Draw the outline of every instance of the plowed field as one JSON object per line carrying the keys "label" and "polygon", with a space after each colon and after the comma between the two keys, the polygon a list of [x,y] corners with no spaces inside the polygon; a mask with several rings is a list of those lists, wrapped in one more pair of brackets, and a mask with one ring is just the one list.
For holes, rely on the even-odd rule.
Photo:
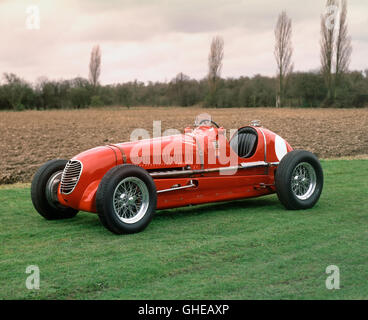
{"label": "plowed field", "polygon": [[100,145],[128,141],[132,130],[139,128],[144,128],[152,135],[153,120],[162,120],[162,131],[171,128],[182,130],[187,126],[192,125],[196,116],[203,113],[209,113],[214,121],[228,129],[232,129],[249,124],[251,119],[260,119],[262,125],[277,133],[287,140],[295,148],[301,148],[314,152],[321,158],[355,156],[368,154],[368,109],[279,109],[271,108],[213,109],[187,108],[151,108],[143,107],[128,110],[124,108],[108,109],[67,110],[11,112],[0,112],[0,184],[19,182],[29,182],[36,169],[45,161],[55,158],[69,158],[82,151]]}

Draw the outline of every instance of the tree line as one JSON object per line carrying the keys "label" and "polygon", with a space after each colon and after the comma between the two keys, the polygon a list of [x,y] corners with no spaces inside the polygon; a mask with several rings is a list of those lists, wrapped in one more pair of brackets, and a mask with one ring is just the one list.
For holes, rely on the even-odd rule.
{"label": "tree line", "polygon": [[[221,79],[217,81],[215,94],[209,96],[210,89],[208,79],[194,80],[181,73],[168,83],[156,82],[143,83],[138,81],[93,87],[88,79],[80,78],[56,81],[43,78],[34,85],[28,83],[12,74],[4,74],[5,83],[0,86],[0,109],[16,110],[33,109],[43,110],[49,109],[80,108],[110,106],[123,106],[127,107],[136,106],[186,106],[201,105],[211,107],[259,107],[276,105],[278,82],[278,78],[259,75],[247,77]],[[289,75],[283,107],[319,107],[324,106],[347,107],[363,107],[368,105],[368,69],[364,72],[352,71],[347,73],[335,89],[334,105],[326,105],[325,101],[328,90],[323,76],[319,71],[311,72],[295,72]]]}
{"label": "tree line", "polygon": [[29,109],[55,109],[112,106],[185,106],[200,105],[206,107],[339,107],[364,107],[368,105],[368,70],[358,71],[350,71],[349,66],[352,50],[351,39],[348,34],[347,19],[347,0],[326,0],[326,13],[321,15],[321,32],[320,47],[321,65],[318,70],[306,72],[295,72],[292,57],[293,52],[292,39],[292,21],[285,11],[281,11],[275,26],[275,41],[274,54],[277,68],[276,75],[272,77],[257,75],[251,77],[229,78],[221,78],[222,62],[224,55],[224,39],[218,35],[212,39],[208,58],[208,74],[201,80],[192,79],[187,75],[179,73],[170,82],[151,82],[145,83],[136,81],[101,86],[99,79],[101,72],[101,51],[99,46],[94,46],[91,53],[89,68],[89,79],[79,77],[68,80],[52,80],[42,77],[32,84],[11,73],[4,73],[0,89],[0,109],[20,110]]}

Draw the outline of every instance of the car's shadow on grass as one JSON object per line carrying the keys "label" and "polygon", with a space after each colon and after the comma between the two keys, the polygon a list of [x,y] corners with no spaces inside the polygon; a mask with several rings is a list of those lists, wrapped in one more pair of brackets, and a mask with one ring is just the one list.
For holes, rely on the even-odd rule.
{"label": "car's shadow on grass", "polygon": [[[282,206],[276,198],[272,196],[264,196],[257,198],[236,200],[225,202],[220,202],[189,206],[171,209],[157,210],[154,218],[151,223],[168,221],[169,220],[183,220],[191,219],[198,216],[207,216],[226,213],[227,214],[244,214],[244,212],[253,213],[253,214],[260,210],[264,212],[266,208],[267,211],[274,212],[274,210],[281,210]],[[81,212],[73,218],[64,220],[56,220],[57,224],[69,225],[82,230],[88,229],[89,231],[93,230],[102,235],[112,235],[104,228],[96,214],[85,212]]]}
{"label": "car's shadow on grass", "polygon": [[188,218],[192,216],[196,216],[205,214],[218,213],[223,211],[232,212],[239,212],[239,210],[261,209],[266,207],[270,209],[281,209],[282,207],[277,198],[273,197],[269,197],[265,196],[267,197],[257,198],[236,200],[225,202],[220,202],[197,205],[183,207],[171,209],[158,210],[154,219],[169,219]]}

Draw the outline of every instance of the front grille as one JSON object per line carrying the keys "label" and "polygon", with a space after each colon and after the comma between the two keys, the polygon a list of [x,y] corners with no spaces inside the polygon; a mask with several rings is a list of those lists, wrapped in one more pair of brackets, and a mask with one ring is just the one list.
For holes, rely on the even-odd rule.
{"label": "front grille", "polygon": [[82,163],[79,161],[75,160],[71,160],[67,162],[67,163],[62,174],[60,190],[62,194],[69,194],[73,191],[77,184],[79,180],[82,170]]}

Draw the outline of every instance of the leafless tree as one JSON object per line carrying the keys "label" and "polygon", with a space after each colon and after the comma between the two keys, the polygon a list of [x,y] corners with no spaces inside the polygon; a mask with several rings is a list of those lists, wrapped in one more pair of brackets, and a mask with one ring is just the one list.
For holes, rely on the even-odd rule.
{"label": "leafless tree", "polygon": [[279,14],[277,23],[275,29],[275,47],[274,54],[276,59],[277,65],[278,91],[276,105],[278,107],[284,105],[284,101],[286,85],[286,81],[288,76],[293,70],[293,64],[291,60],[293,51],[291,39],[292,33],[292,24],[291,20],[287,15],[285,11]]}
{"label": "leafless tree", "polygon": [[209,69],[208,74],[209,87],[210,91],[209,93],[210,99],[210,104],[213,104],[218,81],[220,78],[222,66],[222,62],[224,54],[224,42],[223,38],[219,36],[215,36],[212,40],[210,48],[210,52],[208,58],[208,65]]}
{"label": "leafless tree", "polygon": [[178,96],[180,96],[182,93],[185,82],[189,81],[190,79],[190,77],[181,72],[176,75],[176,76],[171,82],[172,85]]}
{"label": "leafless tree", "polygon": [[223,37],[217,36],[215,37],[214,37],[211,43],[210,51],[208,59],[209,68],[209,72],[208,76],[210,80],[211,81],[215,81],[220,77],[221,73],[222,65],[222,61],[224,53],[224,42],[222,38]]}
{"label": "leafless tree", "polygon": [[97,46],[94,46],[91,52],[90,62],[89,67],[89,79],[94,88],[98,85],[98,80],[100,75],[101,67],[101,53],[99,45],[95,45]]}
{"label": "leafless tree", "polygon": [[338,9],[338,5],[337,0],[327,0],[326,5],[327,12],[321,16],[321,43],[320,41],[321,49],[321,71],[324,77],[327,88],[327,99],[328,103],[331,103],[333,99],[333,75],[332,77],[333,69],[332,71],[333,64],[334,50],[335,52],[334,43],[336,26],[336,10]]}
{"label": "leafless tree", "polygon": [[335,85],[338,86],[342,75],[347,72],[350,63],[350,59],[352,51],[351,39],[348,35],[347,24],[347,0],[341,0],[341,6],[339,24],[338,32],[336,42],[336,57],[335,80]]}
{"label": "leafless tree", "polygon": [[181,84],[185,82],[186,81],[190,80],[190,77],[181,72],[176,75],[176,76],[172,81],[172,83],[177,84]]}

